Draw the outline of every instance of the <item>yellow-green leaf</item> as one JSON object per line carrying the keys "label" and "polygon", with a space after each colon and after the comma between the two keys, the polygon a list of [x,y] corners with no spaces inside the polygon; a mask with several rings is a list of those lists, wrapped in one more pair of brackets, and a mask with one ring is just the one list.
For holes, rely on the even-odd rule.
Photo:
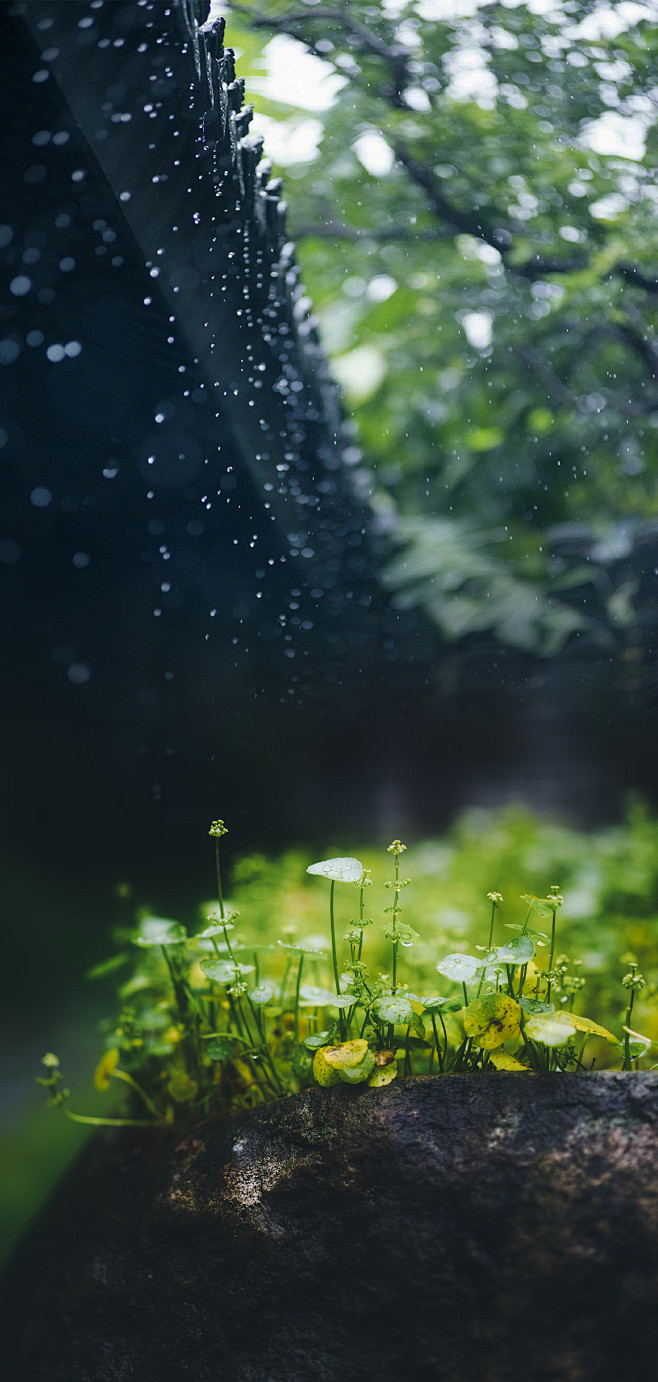
{"label": "yellow-green leaf", "polygon": [[192,1102],[195,1100],[198,1090],[197,1082],[186,1075],[182,1074],[173,1076],[169,1081],[168,1086],[168,1092],[175,1102],[182,1103]]}
{"label": "yellow-green leaf", "polygon": [[327,1087],[340,1083],[340,1077],[338,1071],[331,1066],[327,1061],[325,1057],[325,1052],[333,1048],[327,1047],[320,1047],[316,1052],[313,1062],[313,1076],[317,1083],[322,1086]]}
{"label": "yellow-green leaf", "polygon": [[328,1046],[323,1048],[325,1062],[336,1070],[356,1067],[362,1062],[368,1050],[368,1042],[363,1039],[357,1039],[334,1046]]}
{"label": "yellow-green leaf", "polygon": [[607,1029],[590,1019],[570,1013],[565,1014],[570,1024],[579,1031],[584,1032],[604,1038],[614,1044],[620,1044],[619,1039]]}
{"label": "yellow-green leaf", "polygon": [[514,1056],[502,1050],[491,1052],[490,1058],[490,1062],[497,1070],[510,1071],[525,1071],[530,1068],[523,1064]]}
{"label": "yellow-green leaf", "polygon": [[119,1052],[117,1048],[112,1048],[104,1053],[95,1070],[93,1080],[95,1088],[104,1093],[108,1088],[119,1060]]}
{"label": "yellow-green leaf", "polygon": [[394,1061],[382,1066],[377,1066],[369,1078],[368,1083],[371,1087],[378,1088],[388,1085],[396,1078],[397,1072],[397,1063]]}
{"label": "yellow-green leaf", "polygon": [[518,1035],[520,1026],[520,1008],[516,1000],[505,994],[493,994],[484,998],[474,1000],[464,1011],[464,1030],[482,1050],[493,1050],[503,1045],[505,1041]]}

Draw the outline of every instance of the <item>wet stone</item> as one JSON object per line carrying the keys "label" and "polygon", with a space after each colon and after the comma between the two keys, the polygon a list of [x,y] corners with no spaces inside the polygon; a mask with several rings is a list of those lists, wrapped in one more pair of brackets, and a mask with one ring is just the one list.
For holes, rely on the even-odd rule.
{"label": "wet stone", "polygon": [[260,1110],[203,1125],[183,1142],[138,1135],[102,1135],[90,1148],[15,1259],[5,1283],[5,1317],[10,1336],[10,1376],[25,1382],[171,1382],[325,1382],[361,1378],[398,1382],[416,1377],[444,1382],[503,1382],[526,1374],[536,1382],[608,1382],[614,1378],[654,1379],[658,1342],[658,1076],[604,1073],[585,1076],[464,1076],[400,1081],[382,1090],[342,1087],[308,1092]]}

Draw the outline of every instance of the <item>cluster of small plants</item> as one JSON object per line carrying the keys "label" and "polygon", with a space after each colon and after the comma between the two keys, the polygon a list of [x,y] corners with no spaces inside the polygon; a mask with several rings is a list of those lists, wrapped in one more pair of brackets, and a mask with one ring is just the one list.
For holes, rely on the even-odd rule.
{"label": "cluster of small plants", "polygon": [[[632,1027],[634,1003],[647,984],[633,955],[621,982],[626,994],[624,1018],[617,1034],[580,1011],[585,983],[578,961],[570,961],[558,948],[559,919],[564,900],[556,884],[544,896],[522,895],[518,922],[503,922],[503,895],[489,891],[482,940],[470,954],[454,950],[423,970],[444,992],[421,993],[405,979],[403,960],[422,937],[403,917],[403,898],[411,879],[401,876],[400,863],[407,846],[395,839],[387,848],[393,864],[381,930],[389,962],[385,971],[368,963],[369,937],[373,919],[366,914],[372,872],[354,857],[335,857],[308,866],[307,873],[328,881],[329,945],[320,936],[299,941],[290,930],[272,942],[248,939],[237,910],[224,900],[219,846],[227,826],[219,819],[209,829],[215,852],[217,901],[207,912],[200,930],[191,936],[179,922],[146,914],[122,937],[126,946],[90,972],[93,978],[117,977],[118,1014],[104,1023],[105,1050],[95,1071],[95,1087],[103,1092],[118,1080],[130,1096],[125,1116],[98,1116],[71,1111],[58,1056],[48,1053],[38,1082],[48,1090],[50,1104],[78,1123],[138,1126],[194,1123],[231,1109],[255,1106],[314,1085],[365,1084],[377,1090],[403,1074],[449,1075],[464,1072],[566,1072],[591,1070],[605,1050],[603,1065],[636,1070],[654,1043]],[[350,916],[338,925],[337,905]]]}

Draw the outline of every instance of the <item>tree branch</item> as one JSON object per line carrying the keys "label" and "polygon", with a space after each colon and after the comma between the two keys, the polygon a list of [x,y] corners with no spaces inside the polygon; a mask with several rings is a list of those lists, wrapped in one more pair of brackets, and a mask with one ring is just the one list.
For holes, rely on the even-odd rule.
{"label": "tree branch", "polygon": [[372,241],[384,243],[395,242],[413,242],[434,241],[452,237],[450,232],[437,228],[427,227],[420,230],[401,226],[393,226],[374,229],[355,227],[345,223],[327,221],[323,223],[302,224],[292,228],[293,237],[298,240],[312,238],[344,240],[349,242]]}
{"label": "tree branch", "polygon": [[411,178],[426,194],[431,209],[439,219],[450,225],[457,231],[482,240],[502,253],[509,247],[505,243],[509,237],[508,233],[488,226],[478,214],[454,206],[445,195],[440,181],[429,167],[419,161],[402,145],[396,142],[392,145],[396,159],[405,167]]}
{"label": "tree branch", "polygon": [[254,28],[265,28],[276,31],[288,32],[312,20],[338,24],[348,29],[360,42],[365,49],[386,62],[392,69],[393,85],[392,94],[394,106],[403,106],[402,94],[409,81],[407,64],[412,55],[410,50],[401,45],[389,45],[375,32],[345,9],[332,7],[320,7],[307,11],[295,11],[276,17],[267,16],[236,0],[226,0],[227,8],[247,18]]}

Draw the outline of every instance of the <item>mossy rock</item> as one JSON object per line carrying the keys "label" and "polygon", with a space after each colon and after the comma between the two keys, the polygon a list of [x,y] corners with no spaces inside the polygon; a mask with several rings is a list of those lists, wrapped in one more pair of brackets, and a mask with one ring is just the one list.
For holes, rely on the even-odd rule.
{"label": "mossy rock", "polygon": [[624,1377],[655,1382],[658,1336],[658,1076],[652,1073],[549,1076],[500,1073],[400,1080],[381,1090],[348,1086],[310,1091],[245,1115],[205,1124],[183,1142],[138,1135],[102,1135],[85,1155],[10,1266],[4,1290],[10,1378],[24,1382],[300,1382],[336,1382],[359,1378],[401,1382],[417,1377],[436,1382],[505,1382],[527,1374],[536,1382],[605,1382]]}

